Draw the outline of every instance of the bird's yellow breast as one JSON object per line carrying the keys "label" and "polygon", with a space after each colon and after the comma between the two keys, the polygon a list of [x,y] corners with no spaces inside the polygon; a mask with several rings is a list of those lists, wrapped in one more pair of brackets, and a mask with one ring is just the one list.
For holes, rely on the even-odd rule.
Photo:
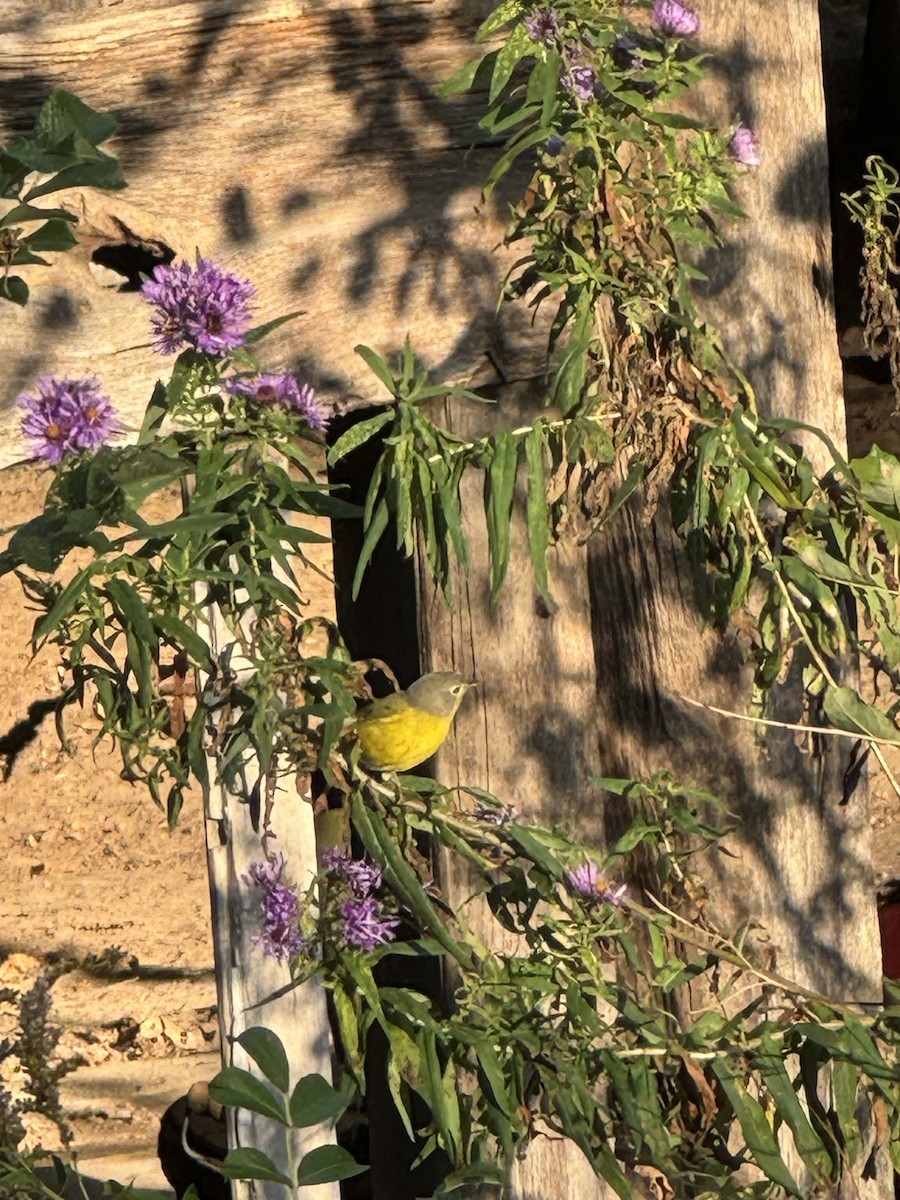
{"label": "bird's yellow breast", "polygon": [[452,721],[452,715],[448,717],[437,715],[410,706],[400,711],[385,715],[361,713],[357,721],[358,739],[362,749],[361,759],[365,765],[379,771],[403,771],[419,765],[435,753],[448,735]]}

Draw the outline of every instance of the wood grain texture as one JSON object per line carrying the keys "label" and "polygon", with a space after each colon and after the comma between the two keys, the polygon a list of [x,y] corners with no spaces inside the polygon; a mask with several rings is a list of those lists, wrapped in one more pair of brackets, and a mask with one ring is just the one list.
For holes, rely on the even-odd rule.
{"label": "wood grain texture", "polygon": [[356,0],[352,3],[290,0],[123,0],[119,3],[34,4],[31,0],[7,0],[0,15],[0,134],[27,134],[40,103],[56,87],[69,88],[97,109],[115,113],[121,131],[108,145],[121,159],[130,188],[110,197],[69,192],[47,198],[80,212],[82,244],[46,268],[27,268],[34,299],[23,311],[5,303],[0,311],[0,345],[6,366],[0,389],[0,459],[22,458],[13,401],[40,371],[96,372],[134,426],[163,363],[141,346],[148,341],[147,307],[136,292],[118,289],[116,277],[89,264],[96,247],[130,240],[161,244],[191,258],[196,250],[251,278],[259,292],[259,321],[301,308],[307,313],[264,344],[266,364],[299,368],[337,409],[384,395],[352,349],[361,340],[384,352],[401,345],[407,333],[429,363],[460,379],[497,379],[496,361],[515,374],[520,351],[528,359],[530,334],[525,320],[498,328],[493,312],[505,258],[492,254],[502,234],[503,197],[482,209],[479,192],[493,152],[469,147],[483,97],[440,98],[437,86],[467,59],[486,0]]}

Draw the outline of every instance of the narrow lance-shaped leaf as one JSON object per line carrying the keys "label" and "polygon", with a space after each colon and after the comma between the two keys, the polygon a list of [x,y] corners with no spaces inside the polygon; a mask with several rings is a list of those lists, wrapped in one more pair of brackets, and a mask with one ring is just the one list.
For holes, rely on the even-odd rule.
{"label": "narrow lance-shaped leaf", "polygon": [[485,474],[485,507],[491,570],[491,599],[496,602],[508,570],[511,541],[510,528],[518,465],[519,448],[516,440],[510,431],[504,429],[494,437],[490,464]]}
{"label": "narrow lance-shaped leaf", "polygon": [[553,609],[554,604],[549,587],[547,564],[547,556],[550,543],[550,511],[546,493],[543,456],[544,449],[543,434],[543,424],[539,421],[525,437],[525,453],[527,469],[526,485],[526,512],[529,547],[536,585],[545,602]]}
{"label": "narrow lance-shaped leaf", "polygon": [[717,1077],[740,1125],[748,1151],[758,1166],[771,1181],[783,1188],[792,1195],[800,1197],[801,1193],[781,1155],[777,1140],[760,1103],[748,1093],[744,1084],[723,1058],[711,1062],[711,1069]]}

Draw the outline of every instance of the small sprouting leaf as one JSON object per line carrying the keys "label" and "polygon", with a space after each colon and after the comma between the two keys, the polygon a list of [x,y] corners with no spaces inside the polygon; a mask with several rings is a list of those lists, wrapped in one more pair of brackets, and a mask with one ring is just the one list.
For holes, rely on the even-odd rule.
{"label": "small sprouting leaf", "polygon": [[358,1175],[368,1170],[368,1166],[357,1163],[350,1153],[341,1147],[332,1145],[326,1145],[314,1149],[304,1156],[299,1166],[297,1174],[297,1187],[309,1187],[325,1183],[336,1182]]}
{"label": "small sprouting leaf", "polygon": [[290,1070],[287,1055],[280,1039],[274,1031],[265,1027],[254,1026],[244,1031],[235,1039],[256,1064],[269,1081],[282,1093],[287,1093],[290,1086]]}
{"label": "small sprouting leaf", "polygon": [[334,1122],[340,1117],[349,1105],[351,1097],[346,1093],[333,1088],[324,1077],[318,1074],[310,1074],[299,1080],[290,1098],[289,1109],[291,1125],[295,1128],[305,1128],[325,1122]]}
{"label": "small sprouting leaf", "polygon": [[395,415],[393,409],[387,409],[353,425],[339,437],[329,451],[328,456],[328,463],[333,464],[338,461],[369,440],[394,419]]}
{"label": "small sprouting leaf", "polygon": [[291,1188],[292,1180],[278,1169],[269,1157],[259,1150],[247,1147],[231,1149],[218,1169],[229,1179],[242,1180],[263,1180],[276,1182]]}
{"label": "small sprouting leaf", "polygon": [[227,1106],[240,1107],[268,1116],[283,1124],[287,1124],[283,1103],[280,1098],[276,1097],[268,1086],[249,1072],[237,1067],[226,1067],[216,1075],[209,1085],[210,1095],[220,1103]]}
{"label": "small sprouting leaf", "polygon": [[378,354],[365,345],[360,344],[355,347],[355,351],[366,363],[370,369],[393,395],[396,395],[396,382],[387,364]]}

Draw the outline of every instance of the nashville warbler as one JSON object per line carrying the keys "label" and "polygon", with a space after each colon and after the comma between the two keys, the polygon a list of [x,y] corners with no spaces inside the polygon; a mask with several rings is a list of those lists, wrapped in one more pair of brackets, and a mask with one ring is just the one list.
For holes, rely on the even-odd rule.
{"label": "nashville warbler", "polygon": [[454,717],[467,690],[474,685],[456,673],[443,671],[426,674],[417,680],[404,692],[397,692],[375,701],[358,714],[356,723],[358,739],[362,749],[361,760],[365,766],[378,771],[404,771],[421,764],[437,751],[449,734]]}

